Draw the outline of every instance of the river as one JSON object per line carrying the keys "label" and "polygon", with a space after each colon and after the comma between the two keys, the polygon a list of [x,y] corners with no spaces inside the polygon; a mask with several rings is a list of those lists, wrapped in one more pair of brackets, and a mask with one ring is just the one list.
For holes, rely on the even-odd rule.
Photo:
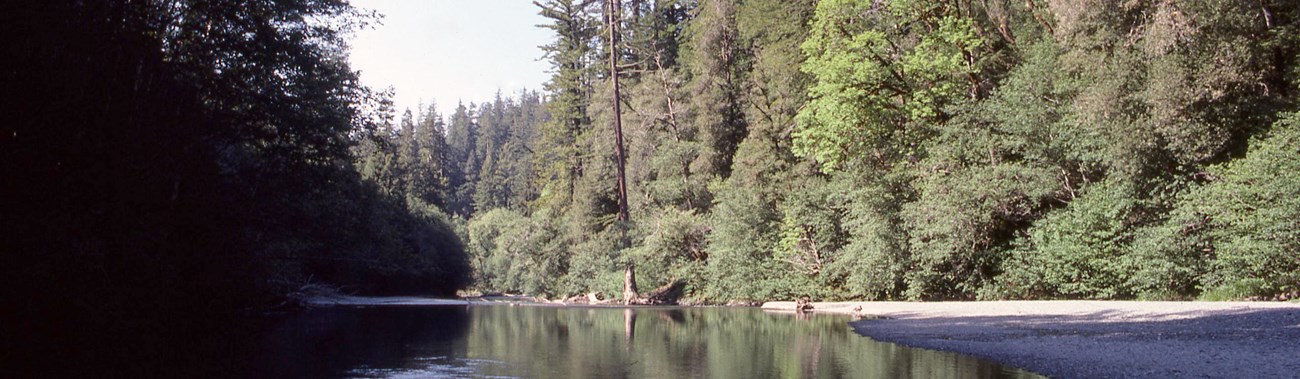
{"label": "river", "polygon": [[754,308],[627,308],[478,305],[470,307],[392,307],[315,309],[286,316],[265,326],[249,367],[257,376],[307,378],[412,378],[435,377],[500,378],[918,378],[1026,378],[1039,376],[966,356],[881,343],[853,333],[846,316],[770,313]]}

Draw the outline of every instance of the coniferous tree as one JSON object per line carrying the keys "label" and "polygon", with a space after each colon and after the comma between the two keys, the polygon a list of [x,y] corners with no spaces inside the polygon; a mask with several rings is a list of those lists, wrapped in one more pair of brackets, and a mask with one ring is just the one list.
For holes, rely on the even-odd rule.
{"label": "coniferous tree", "polygon": [[536,158],[541,181],[538,185],[542,192],[539,199],[541,207],[561,211],[571,202],[576,181],[583,173],[582,154],[577,145],[578,137],[591,126],[586,110],[590,103],[592,74],[593,44],[597,30],[588,8],[596,1],[590,0],[555,0],[544,3],[534,3],[542,9],[541,14],[551,20],[551,24],[542,26],[554,31],[557,36],[556,42],[543,48],[551,62],[554,73],[546,88],[550,93],[547,105],[551,120],[542,127]]}
{"label": "coniferous tree", "polygon": [[439,209],[447,209],[449,202],[449,168],[450,160],[446,138],[446,128],[441,114],[437,112],[436,104],[431,104],[421,111],[414,136],[417,149],[417,158],[412,180],[412,191],[413,196],[429,206]]}
{"label": "coniferous tree", "polygon": [[475,115],[476,108],[474,104],[466,105],[461,102],[451,116],[448,128],[448,149],[453,173],[450,180],[451,200],[448,209],[451,213],[467,218],[473,214],[473,196],[481,168],[482,159],[477,148],[479,128]]}
{"label": "coniferous tree", "polygon": [[[732,159],[734,170],[718,191],[718,203],[712,216],[708,286],[709,297],[755,301],[781,295],[778,282],[785,271],[782,263],[773,254],[778,245],[780,224],[783,217],[778,207],[793,188],[789,183],[798,177],[798,161],[790,151],[790,136],[796,112],[803,106],[808,79],[798,68],[804,59],[799,47],[807,33],[805,26],[812,15],[812,1],[747,1],[736,7],[736,30],[741,48],[737,52],[750,52],[751,57],[736,57],[735,62],[751,62],[744,77],[745,99],[744,120],[747,130]],[[728,9],[724,4],[717,9]]]}
{"label": "coniferous tree", "polygon": [[691,24],[689,54],[685,65],[691,73],[691,83],[687,85],[692,94],[690,105],[693,121],[698,131],[701,151],[692,165],[694,170],[702,174],[725,178],[730,174],[737,146],[746,134],[745,118],[742,113],[743,105],[743,72],[745,64],[736,20],[737,7],[733,0],[705,0],[700,3],[697,15]]}

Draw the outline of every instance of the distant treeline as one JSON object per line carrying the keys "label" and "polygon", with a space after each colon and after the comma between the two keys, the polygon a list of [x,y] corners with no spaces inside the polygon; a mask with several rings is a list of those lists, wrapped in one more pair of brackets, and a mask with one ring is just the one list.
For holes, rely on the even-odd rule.
{"label": "distant treeline", "polygon": [[[685,280],[688,298],[705,303],[810,296],[817,299],[1106,299],[1265,298],[1300,291],[1300,119],[1296,100],[1300,74],[1300,3],[1278,0],[1109,1],[721,0],[621,0],[619,46],[608,48],[607,1],[550,0],[538,3],[556,39],[546,48],[554,73],[545,90],[546,117],[536,116],[532,98],[484,104],[477,117],[453,117],[450,144],[462,178],[452,174],[444,196],[454,213],[469,217],[465,232],[478,288],[558,296],[620,293],[624,263],[634,263],[642,289]],[[631,222],[615,223],[617,208],[608,57],[612,52],[621,63]]]}
{"label": "distant treeline", "polygon": [[445,214],[385,191],[382,185],[359,175],[355,151],[385,139],[384,95],[363,87],[347,63],[346,39],[350,31],[373,18],[335,0],[289,1],[61,1],[12,2],[3,11],[3,120],[0,127],[0,211],[4,262],[0,269],[5,345],[32,357],[49,358],[82,351],[122,351],[144,357],[171,352],[166,345],[99,346],[117,337],[168,336],[163,326],[273,307],[289,295],[329,285],[354,293],[452,295],[471,280],[466,252]]}

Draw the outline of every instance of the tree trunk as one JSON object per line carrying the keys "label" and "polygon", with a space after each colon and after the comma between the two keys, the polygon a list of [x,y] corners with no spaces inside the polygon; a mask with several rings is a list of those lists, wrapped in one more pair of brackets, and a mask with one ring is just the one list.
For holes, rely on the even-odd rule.
{"label": "tree trunk", "polygon": [[625,304],[631,304],[636,301],[637,301],[639,296],[636,288],[634,267],[631,262],[628,262],[625,267],[625,283],[623,296]]}
{"label": "tree trunk", "polygon": [[[607,4],[607,18],[609,33],[609,48],[610,74],[613,94],[612,98],[615,139],[615,152],[617,164],[617,186],[619,202],[619,207],[617,220],[620,231],[620,248],[627,249],[626,227],[629,220],[625,173],[625,157],[621,121],[621,114],[620,91],[618,61],[618,36],[620,0],[609,0]],[[634,268],[633,263],[627,260],[625,268],[624,302],[629,303],[637,298]]]}

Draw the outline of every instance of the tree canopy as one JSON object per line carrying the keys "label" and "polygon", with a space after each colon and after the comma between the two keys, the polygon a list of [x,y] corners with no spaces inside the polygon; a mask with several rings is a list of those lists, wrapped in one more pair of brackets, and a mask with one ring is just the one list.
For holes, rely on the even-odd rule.
{"label": "tree canopy", "polygon": [[[1262,298],[1296,292],[1295,240],[1288,210],[1286,161],[1297,152],[1283,149],[1296,107],[1298,7],[1282,1],[1152,1],[1113,3],[1090,1],[626,0],[622,44],[609,52],[598,27],[602,9],[596,2],[554,1],[539,3],[558,39],[548,50],[556,71],[546,96],[552,117],[538,139],[539,195],[510,218],[525,217],[529,236],[493,237],[504,217],[469,219],[487,261],[506,262],[508,256],[529,255],[540,282],[478,283],[487,290],[526,291],[560,297],[591,292],[616,293],[618,260],[631,259],[646,272],[639,276],[643,289],[685,281],[685,299],[698,302],[756,301],[803,296],[825,299]],[[630,123],[628,173],[634,214],[629,252],[611,241],[614,206],[610,93],[599,67],[609,53],[626,57],[623,121]],[[477,276],[518,278],[502,266],[477,266]],[[534,249],[503,248],[525,241]]]}

